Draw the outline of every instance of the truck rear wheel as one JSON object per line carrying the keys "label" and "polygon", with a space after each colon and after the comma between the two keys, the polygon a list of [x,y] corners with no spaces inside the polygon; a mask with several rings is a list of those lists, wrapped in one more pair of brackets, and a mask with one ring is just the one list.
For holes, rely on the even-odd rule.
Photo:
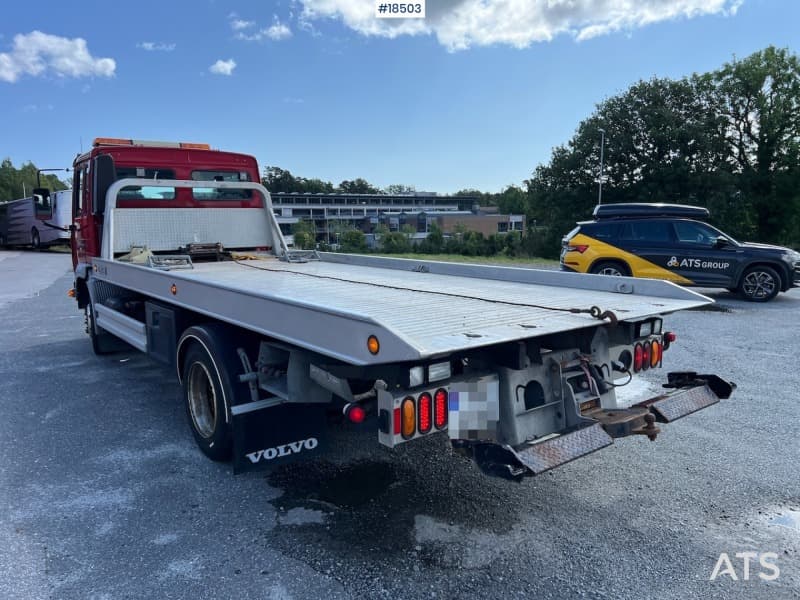
{"label": "truck rear wheel", "polygon": [[37,229],[33,228],[31,232],[31,244],[34,249],[39,250],[42,248],[41,244],[40,235]]}
{"label": "truck rear wheel", "polygon": [[227,461],[231,458],[233,442],[229,408],[234,401],[238,391],[233,381],[235,364],[226,360],[226,346],[223,338],[218,336],[215,328],[208,326],[199,326],[188,329],[182,337],[180,346],[182,383],[185,410],[194,439],[204,454],[214,461]]}
{"label": "truck rear wheel", "polygon": [[96,325],[92,303],[90,301],[85,308],[85,318],[86,330],[90,338],[93,352],[97,355],[104,355],[112,353],[121,349],[123,343],[112,335]]}

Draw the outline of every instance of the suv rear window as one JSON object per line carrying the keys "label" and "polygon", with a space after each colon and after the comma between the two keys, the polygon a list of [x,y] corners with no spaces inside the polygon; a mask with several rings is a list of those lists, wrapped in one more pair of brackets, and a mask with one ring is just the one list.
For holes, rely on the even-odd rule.
{"label": "suv rear window", "polygon": [[611,240],[615,238],[620,224],[615,223],[593,223],[585,227],[585,233],[596,239],[603,240]]}

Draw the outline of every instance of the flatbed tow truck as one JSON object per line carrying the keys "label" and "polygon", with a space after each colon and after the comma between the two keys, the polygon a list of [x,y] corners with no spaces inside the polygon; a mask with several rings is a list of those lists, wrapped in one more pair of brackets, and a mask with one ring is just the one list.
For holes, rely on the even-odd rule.
{"label": "flatbed tow truck", "polygon": [[727,398],[735,386],[719,377],[686,372],[669,374],[664,394],[629,406],[617,399],[616,388],[645,370],[659,368],[676,335],[663,327],[664,314],[710,303],[708,298],[668,282],[499,267],[303,251],[288,248],[275,218],[269,193],[259,182],[256,159],[195,144],[173,144],[102,138],[75,160],[72,241],[75,283],[71,293],[85,312],[87,329],[96,354],[112,352],[127,344],[176,369],[191,430],[201,450],[213,460],[232,460],[235,472],[324,455],[328,429],[333,426],[375,427],[378,443],[391,448],[427,435],[449,435],[455,450],[472,458],[486,474],[514,479],[535,475],[612,444],[614,438],[638,433],[654,441],[662,425]]}

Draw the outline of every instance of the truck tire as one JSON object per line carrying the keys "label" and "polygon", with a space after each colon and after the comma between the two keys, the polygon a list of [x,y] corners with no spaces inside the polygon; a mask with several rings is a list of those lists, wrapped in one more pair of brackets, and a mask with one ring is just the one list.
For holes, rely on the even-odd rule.
{"label": "truck tire", "polygon": [[185,410],[194,439],[204,454],[214,461],[228,461],[232,453],[233,439],[230,421],[230,408],[242,392],[241,383],[236,380],[236,375],[241,366],[237,367],[235,349],[226,335],[224,329],[215,325],[191,326],[181,337],[179,348],[181,378]]}
{"label": "truck tire", "polygon": [[766,302],[772,300],[779,292],[781,288],[781,279],[777,272],[772,268],[767,266],[757,265],[748,268],[743,274],[739,286],[739,292],[745,299],[755,302]]}
{"label": "truck tire", "polygon": [[627,267],[623,263],[616,261],[601,261],[592,266],[591,272],[593,274],[597,274],[615,276],[628,276],[630,273]]}
{"label": "truck tire", "polygon": [[42,248],[41,244],[40,235],[37,229],[34,227],[31,232],[31,243],[32,247],[36,250],[40,250]]}
{"label": "truck tire", "polygon": [[90,301],[85,308],[85,316],[86,330],[90,338],[93,352],[99,356],[109,354],[119,350],[123,343],[114,336],[96,325],[92,304]]}

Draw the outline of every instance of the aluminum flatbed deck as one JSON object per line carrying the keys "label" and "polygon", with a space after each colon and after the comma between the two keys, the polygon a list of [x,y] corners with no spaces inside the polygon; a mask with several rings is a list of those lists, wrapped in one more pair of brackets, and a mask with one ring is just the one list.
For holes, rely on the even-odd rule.
{"label": "aluminum flatbed deck", "polygon": [[[114,260],[94,259],[94,277],[320,353],[358,365],[429,359],[463,350],[598,325],[598,320],[587,313],[572,313],[571,309],[587,310],[593,306],[613,312],[619,320],[637,319],[707,304],[710,300],[697,293],[663,281],[570,274],[553,271],[345,255],[323,254],[321,260],[298,263],[267,257],[254,260],[196,263],[192,269],[166,271]],[[371,355],[365,346],[369,335],[376,335],[382,344],[378,356]]]}

